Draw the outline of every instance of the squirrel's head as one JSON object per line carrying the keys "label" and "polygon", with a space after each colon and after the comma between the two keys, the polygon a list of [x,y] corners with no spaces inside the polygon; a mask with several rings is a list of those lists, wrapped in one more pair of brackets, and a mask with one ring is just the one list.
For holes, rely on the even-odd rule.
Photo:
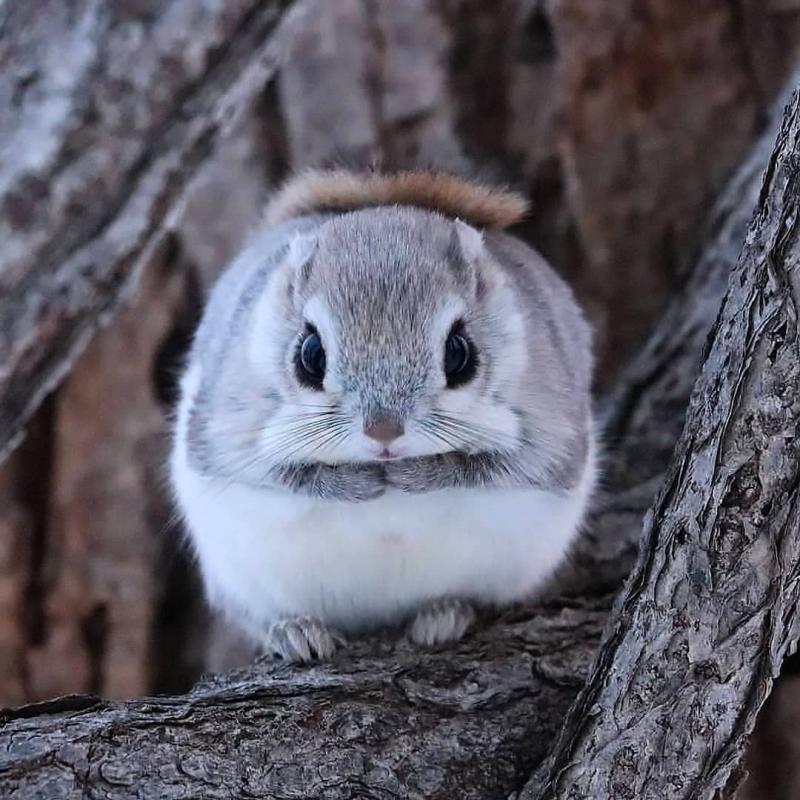
{"label": "squirrel's head", "polygon": [[264,415],[260,446],[270,460],[334,463],[423,456],[451,451],[476,452],[513,450],[521,434],[515,391],[528,364],[525,322],[511,285],[494,262],[479,231],[467,224],[414,208],[378,207],[333,217],[311,233],[296,234],[255,309],[244,353],[254,390],[270,397],[270,413]]}

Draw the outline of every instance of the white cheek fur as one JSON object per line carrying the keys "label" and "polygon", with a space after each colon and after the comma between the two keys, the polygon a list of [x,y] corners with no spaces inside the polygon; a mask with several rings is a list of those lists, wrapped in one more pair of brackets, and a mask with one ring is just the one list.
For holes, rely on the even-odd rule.
{"label": "white cheek fur", "polygon": [[514,446],[520,433],[520,422],[509,407],[495,403],[467,387],[458,390],[441,392],[437,399],[437,408],[480,431],[485,445],[491,440],[500,449],[508,449]]}
{"label": "white cheek fur", "polygon": [[254,380],[265,386],[272,387],[285,385],[287,379],[286,372],[287,355],[286,342],[292,344],[297,333],[287,320],[285,301],[281,296],[285,289],[285,284],[280,275],[275,275],[268,284],[262,296],[258,301],[258,306],[254,315],[254,323],[248,334],[246,342],[248,362]]}

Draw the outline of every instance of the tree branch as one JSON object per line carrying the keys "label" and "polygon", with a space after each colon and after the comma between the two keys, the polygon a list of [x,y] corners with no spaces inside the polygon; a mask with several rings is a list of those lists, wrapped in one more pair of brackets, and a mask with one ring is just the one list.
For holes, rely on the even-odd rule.
{"label": "tree branch", "polygon": [[757,210],[711,337],[702,373],[695,387],[684,430],[662,491],[647,517],[638,562],[615,609],[591,676],[571,711],[543,780],[528,787],[524,797],[709,798],[724,789],[741,757],[758,712],[797,633],[800,563],[798,488],[800,480],[800,335],[797,310],[800,297],[800,160],[800,94],[795,94],[786,112],[760,194]]}
{"label": "tree branch", "polygon": [[518,789],[547,751],[583,679],[606,617],[602,603],[586,607],[538,609],[508,615],[500,624],[483,629],[458,646],[435,652],[377,641],[355,643],[337,663],[305,669],[254,667],[201,683],[188,696],[106,704],[96,698],[73,697],[6,712],[0,732],[0,796],[63,798],[77,797],[132,798],[238,797],[413,798],[437,799],[503,797]]}
{"label": "tree branch", "polygon": [[[0,235],[3,239],[0,287],[0,460],[11,450],[25,422],[67,371],[97,328],[134,284],[137,271],[159,244],[190,180],[275,70],[280,47],[272,33],[288,0],[241,0],[235,3],[174,2],[140,15],[125,4],[103,5],[86,1],[70,5],[54,2],[12,5],[0,21],[0,63],[13,65],[0,105]],[[60,58],[42,58],[42,53],[58,53]]]}

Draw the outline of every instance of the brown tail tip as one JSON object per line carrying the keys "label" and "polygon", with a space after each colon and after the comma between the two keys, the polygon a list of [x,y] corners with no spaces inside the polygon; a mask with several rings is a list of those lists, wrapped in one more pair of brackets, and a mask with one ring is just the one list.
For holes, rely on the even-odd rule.
{"label": "brown tail tip", "polygon": [[449,174],[424,171],[407,171],[390,174],[357,173],[346,170],[309,170],[290,179],[275,195],[266,207],[266,223],[273,224],[308,213],[352,210],[381,205],[406,205],[420,207],[463,220],[478,227],[500,229],[505,228],[521,220],[529,210],[528,201],[513,191],[477,184]]}

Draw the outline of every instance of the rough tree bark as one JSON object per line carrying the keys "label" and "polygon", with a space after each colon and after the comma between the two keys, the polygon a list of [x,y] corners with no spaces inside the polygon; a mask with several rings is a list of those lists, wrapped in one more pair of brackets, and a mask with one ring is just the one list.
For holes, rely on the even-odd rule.
{"label": "rough tree bark", "polygon": [[104,318],[111,313],[163,236],[172,210],[196,170],[275,71],[279,54],[269,35],[289,2],[245,0],[227,3],[175,1],[161,4],[106,4],[85,0],[71,5],[58,2],[13,4],[1,13],[0,64],[8,64],[10,78],[0,83],[0,130],[3,156],[0,162],[0,235],[4,241],[0,277],[0,460],[16,442],[27,419],[65,374]]}
{"label": "rough tree bark", "polygon": [[[708,797],[726,786],[772,680],[795,634],[800,547],[796,501],[800,474],[800,444],[794,440],[800,414],[798,189],[800,185],[800,96],[789,107],[761,190],[757,212],[720,313],[665,486],[647,520],[640,558],[628,587],[615,609],[601,652],[566,722],[551,760],[522,791],[522,797]],[[291,797],[502,797],[517,792],[547,751],[562,716],[582,684],[606,615],[602,602],[524,609],[443,652],[422,652],[380,641],[360,642],[337,663],[299,670],[261,666],[206,681],[185,697],[116,703],[77,696],[7,712],[0,736],[0,790],[28,797],[272,796]]]}

